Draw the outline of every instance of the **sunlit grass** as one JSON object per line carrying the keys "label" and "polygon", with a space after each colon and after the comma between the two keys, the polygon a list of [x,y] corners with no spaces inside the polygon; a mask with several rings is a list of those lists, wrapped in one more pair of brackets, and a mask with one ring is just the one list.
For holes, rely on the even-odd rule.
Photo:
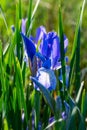
{"label": "sunlit grass", "polygon": [[[87,91],[86,84],[83,78],[81,82],[81,71],[80,67],[81,63],[82,63],[80,59],[81,43],[82,36],[83,36],[81,31],[82,27],[82,23],[84,14],[85,0],[81,3],[78,14],[75,14],[77,18],[75,19],[74,32],[72,37],[68,44],[73,47],[71,48],[73,49],[68,48],[67,53],[66,52],[67,47],[65,47],[65,41],[64,37],[65,35],[70,38],[70,30],[64,29],[64,21],[70,21],[71,16],[66,18],[64,15],[64,6],[62,2],[55,1],[51,1],[51,5],[49,1],[44,1],[36,0],[38,1],[29,0],[28,2],[20,0],[13,3],[12,4],[13,9],[9,9],[10,13],[15,14],[13,15],[7,16],[7,12],[5,12],[7,8],[12,5],[7,2],[1,0],[0,5],[1,3],[0,10],[0,17],[1,21],[0,25],[1,29],[0,36],[0,128],[6,130],[29,130],[44,130],[48,129],[59,130],[86,130],[87,106],[86,108],[87,100]],[[39,35],[42,32],[36,33],[36,28],[41,25],[47,26],[47,32],[43,31],[43,37]],[[22,18],[27,19],[25,25],[26,30],[24,35],[21,28],[22,24]],[[52,66],[52,63],[56,57],[59,58],[57,62],[55,60],[54,65],[60,68],[55,70],[56,67]],[[40,50],[41,44],[44,49],[48,49],[47,55],[42,52],[45,50]],[[65,57],[69,54],[68,50],[70,49],[69,60],[68,62]],[[36,42],[39,45],[35,45],[35,36],[36,34],[36,38],[41,38]],[[52,42],[53,39],[57,40],[55,37],[59,38],[59,41]],[[15,29],[11,30],[11,25],[13,24]],[[56,51],[55,47],[58,47],[58,53],[52,51]],[[53,85],[57,84],[54,91]],[[58,63],[61,63],[61,67],[59,67]],[[33,73],[34,69],[36,69],[34,75]],[[58,13],[55,15],[54,10]],[[55,30],[57,33],[50,31]],[[44,75],[41,75],[41,71],[43,72]],[[57,8],[53,8],[52,4]],[[57,46],[56,44],[57,43],[61,46]],[[41,83],[42,79],[45,81]],[[50,89],[49,88],[49,84],[51,84]],[[65,67],[68,66],[69,70]],[[46,82],[45,85],[47,86],[44,86],[44,82]],[[51,16],[51,10],[53,11]],[[46,38],[44,43],[44,37]],[[49,43],[47,40],[49,37]],[[41,70],[40,69],[40,68],[45,68]],[[29,37],[32,35],[34,37]],[[37,50],[36,46],[39,48]],[[52,54],[49,56],[50,52]],[[70,44],[73,43],[73,46]],[[61,76],[61,79],[58,77]],[[27,3],[27,5],[23,4]],[[58,5],[57,7],[55,3]],[[27,6],[28,8],[24,7]],[[50,44],[52,47],[51,49]],[[46,10],[43,9],[46,8]]]}

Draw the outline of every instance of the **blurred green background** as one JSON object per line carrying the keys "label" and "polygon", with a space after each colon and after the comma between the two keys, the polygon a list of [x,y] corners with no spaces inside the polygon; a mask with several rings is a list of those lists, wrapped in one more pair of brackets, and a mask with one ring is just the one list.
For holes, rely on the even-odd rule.
{"label": "blurred green background", "polygon": [[[36,28],[41,25],[43,25],[45,26],[47,31],[49,31],[53,30],[58,31],[58,16],[59,0],[41,0],[41,1],[37,10],[33,24],[32,33],[33,34],[35,35]],[[82,0],[62,0],[62,10],[63,20],[64,32],[67,37],[68,37],[69,41],[69,45],[68,49],[67,54],[70,58],[70,56],[72,49],[73,42],[75,29],[76,25],[77,17],[78,19],[79,13],[81,8]],[[18,1],[19,0],[0,0],[0,38],[2,41],[4,46],[6,45],[9,39],[11,32],[11,25],[15,25],[16,13],[16,5]],[[81,31],[81,69],[87,67],[87,44],[86,46],[87,42],[87,7],[85,7],[85,9],[83,17],[83,21]],[[27,17],[28,12],[29,0],[22,0],[22,17],[25,18]],[[33,0],[33,8],[36,1],[37,0]],[[7,28],[6,28],[4,20],[4,18],[5,18],[7,26]],[[87,3],[86,4],[87,6]]]}

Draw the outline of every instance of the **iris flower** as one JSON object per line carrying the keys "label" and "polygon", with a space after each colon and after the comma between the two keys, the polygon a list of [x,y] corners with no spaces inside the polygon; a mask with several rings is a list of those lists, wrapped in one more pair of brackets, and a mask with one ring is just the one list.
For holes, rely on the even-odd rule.
{"label": "iris flower", "polygon": [[[54,90],[56,87],[56,79],[55,75],[53,71],[55,69],[59,69],[61,67],[61,63],[60,61],[61,57],[60,52],[60,40],[56,32],[52,31],[53,32],[47,32],[49,33],[46,32],[45,27],[41,26],[38,29],[37,27],[36,33],[36,37],[34,37],[30,36],[29,38],[23,33],[21,33],[22,37],[24,41],[24,44],[26,52],[32,64],[34,64],[34,65],[37,64],[37,68],[36,73],[36,79],[45,87],[50,90]],[[68,42],[68,40],[65,35],[64,38],[64,51],[65,53],[67,48]],[[33,62],[34,57],[38,57],[37,63],[36,62],[34,63]],[[35,87],[36,88],[37,88],[36,84]]]}
{"label": "iris flower", "polygon": [[[36,37],[34,38],[32,37],[33,42],[36,44],[38,44],[39,41],[41,41],[40,44],[39,48],[38,46],[39,51],[46,59],[50,59],[51,61],[51,68],[54,69],[59,69],[61,67],[60,58],[61,60],[60,49],[60,40],[56,32],[52,31],[53,32],[47,32],[49,33],[46,32],[45,27],[41,26],[38,28],[37,27],[36,33]],[[68,38],[67,40],[66,36],[64,36],[64,51],[66,52],[68,44]]]}

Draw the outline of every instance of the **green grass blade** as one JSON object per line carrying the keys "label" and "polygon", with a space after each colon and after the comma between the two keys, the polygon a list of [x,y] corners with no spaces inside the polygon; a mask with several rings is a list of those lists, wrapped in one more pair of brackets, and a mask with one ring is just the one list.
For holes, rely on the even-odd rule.
{"label": "green grass blade", "polygon": [[35,98],[34,102],[36,103],[34,105],[35,109],[35,129],[37,130],[38,128],[39,121],[40,115],[40,93],[37,91],[35,91],[35,97],[33,98]]}
{"label": "green grass blade", "polygon": [[65,94],[66,84],[66,78],[65,65],[65,59],[64,46],[64,39],[63,28],[62,19],[61,10],[61,6],[59,9],[59,31],[60,41],[60,45],[61,59],[62,70],[63,84],[64,92]]}
{"label": "green grass blade", "polygon": [[8,121],[7,123],[6,117],[3,122],[3,130],[9,130],[8,125]]}
{"label": "green grass blade", "polygon": [[18,3],[19,7],[19,19],[23,18],[22,17],[22,13],[21,6],[21,0],[19,0],[19,5]]}
{"label": "green grass blade", "polygon": [[55,127],[55,124],[58,124],[58,129],[59,130],[64,130],[60,128],[64,127],[63,126],[64,121],[61,117],[60,119],[54,121],[47,126],[44,130],[47,130],[53,128],[56,130],[57,130]]}
{"label": "green grass blade", "polygon": [[81,98],[83,90],[84,85],[84,81],[82,82],[77,95],[76,100],[75,100],[78,105],[81,100]]}
{"label": "green grass blade", "polygon": [[16,35],[16,39],[17,49],[17,56],[20,61],[20,46],[19,33],[19,18],[18,5],[16,5],[16,33],[15,31]]}
{"label": "green grass blade", "polygon": [[16,49],[17,53],[17,56],[20,62],[21,64],[22,62],[22,53],[24,52],[21,51],[22,47],[21,41],[20,30],[20,25],[21,25],[19,17],[19,8],[17,4],[16,7],[16,29],[15,33],[16,37],[16,42],[17,48],[16,46],[17,51]]}
{"label": "green grass blade", "polygon": [[66,130],[85,130],[85,124],[82,116],[79,109],[77,109],[79,108],[75,106],[72,111],[69,123],[68,122],[68,126]]}
{"label": "green grass blade", "polygon": [[27,115],[28,117],[27,113],[26,102],[25,101],[24,94],[23,85],[22,72],[20,65],[20,64],[17,58],[16,59],[14,58],[15,67],[16,75],[16,82],[17,92],[19,90],[20,93],[18,93],[18,96],[22,96],[20,98],[22,106],[24,109],[26,121],[27,123],[28,119]]}
{"label": "green grass blade", "polygon": [[[27,27],[26,27],[27,28],[27,33],[31,23],[31,15],[32,15],[32,2],[33,0],[29,0],[28,21],[27,21]],[[28,33],[27,34],[28,34]]]}
{"label": "green grass blade", "polygon": [[[29,27],[27,33],[28,36],[32,27],[33,20],[35,16],[35,14],[37,10],[38,6],[40,2],[40,0],[37,0],[37,1],[33,10],[32,15],[31,14],[31,10],[30,12],[30,16],[32,17],[29,18],[30,22]],[[31,0],[31,1],[32,1],[33,0]],[[31,3],[31,5],[32,5],[32,4]],[[31,9],[31,8],[30,7],[30,9]]]}
{"label": "green grass blade", "polygon": [[6,106],[5,108],[6,104],[5,106],[4,96],[6,95],[4,95],[6,91],[5,82],[5,71],[3,65],[2,59],[3,55],[2,48],[2,44],[0,40],[0,78],[1,84],[0,88],[2,91],[2,109],[1,107],[2,111],[2,112],[3,117],[6,111]]}
{"label": "green grass blade", "polygon": [[87,92],[84,88],[82,95],[81,108],[81,112],[83,115],[85,119],[87,115]]}
{"label": "green grass blade", "polygon": [[38,6],[40,2],[40,0],[37,0],[36,4],[35,5],[34,10],[33,10],[31,19],[32,21],[34,17],[37,10]]}
{"label": "green grass blade", "polygon": [[[79,60],[80,57],[79,58],[76,58],[76,53],[77,53],[77,55],[78,55],[78,51],[80,51],[80,49],[79,49],[80,46],[79,44],[80,43],[80,27],[81,27],[81,23],[82,23],[82,16],[83,16],[84,5],[85,6],[85,0],[83,1],[82,8],[78,20],[77,20],[77,25],[76,25],[75,36],[74,36],[73,50],[72,50],[72,54],[71,54],[70,73],[69,73],[69,83],[68,83],[68,88],[70,85],[71,84],[72,76],[74,71],[73,70],[74,69],[75,59],[76,58],[76,61],[78,59],[78,62],[80,62],[80,60]],[[79,79],[79,73],[80,73],[80,69],[79,68],[77,73],[78,73],[78,79]],[[76,63],[77,64],[76,69],[78,66],[79,63]],[[80,56],[80,54],[79,55]],[[78,56],[77,57],[78,57]],[[78,82],[78,81],[77,82]],[[80,82],[80,81],[79,81]],[[78,83],[79,84],[79,83]]]}
{"label": "green grass blade", "polygon": [[1,5],[0,7],[0,12],[2,16],[2,18],[4,22],[6,28],[8,31],[8,26],[6,20],[6,19],[2,10]]}
{"label": "green grass blade", "polygon": [[76,93],[77,93],[80,87],[80,27],[78,31],[79,33],[78,32],[78,37],[77,46],[76,53],[75,66],[75,84],[76,88],[75,86]]}

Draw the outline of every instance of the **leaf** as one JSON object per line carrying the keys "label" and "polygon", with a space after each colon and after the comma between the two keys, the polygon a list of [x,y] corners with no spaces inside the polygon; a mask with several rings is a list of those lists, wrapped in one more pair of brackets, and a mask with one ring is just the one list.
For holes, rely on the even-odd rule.
{"label": "leaf", "polygon": [[82,82],[77,95],[76,100],[76,102],[78,105],[81,100],[81,97],[83,90],[84,85],[84,81]]}
{"label": "leaf", "polygon": [[61,10],[61,6],[59,9],[59,30],[60,42],[60,46],[61,58],[62,72],[63,82],[64,92],[65,94],[66,83],[66,79],[65,66],[65,59],[64,46],[64,40],[63,27],[62,21]]}
{"label": "leaf", "polygon": [[35,14],[37,10],[38,6],[40,2],[40,0],[37,0],[37,1],[33,10],[32,14],[31,15],[32,6],[32,0],[30,0],[30,9],[29,14],[30,16],[27,17],[30,19],[28,19],[30,23],[29,24],[29,28],[27,32],[27,35],[29,35],[32,25]]}
{"label": "leaf", "polygon": [[76,105],[76,103],[75,102],[69,94],[68,96],[68,101],[71,108],[72,110]]}
{"label": "leaf", "polygon": [[[72,76],[74,71],[73,70],[75,62],[76,54],[77,48],[79,45],[79,40],[80,36],[79,38],[80,32],[80,28],[81,26],[83,13],[85,4],[85,0],[84,0],[82,6],[82,8],[77,21],[75,33],[73,47],[71,56],[70,69],[69,77],[68,88],[71,84]],[[78,72],[79,74],[79,69]],[[78,62],[78,64],[79,64],[79,63]]]}
{"label": "leaf", "polygon": [[[55,120],[47,126],[44,130],[49,130],[47,129],[55,128],[55,127],[56,123],[58,126],[58,130],[61,130],[62,125],[63,126],[64,121],[61,117],[59,120]],[[55,129],[55,130],[56,130],[57,129]]]}
{"label": "leaf", "polygon": [[37,91],[35,91],[34,100],[35,104],[34,102],[35,114],[35,129],[38,129],[39,120],[40,116],[40,93]]}
{"label": "leaf", "polygon": [[81,108],[81,112],[83,115],[85,119],[87,115],[87,92],[84,88],[82,95]]}
{"label": "leaf", "polygon": [[22,63],[22,59],[23,55],[22,48],[21,39],[20,30],[21,24],[19,16],[20,15],[19,12],[19,8],[17,4],[16,6],[16,29],[15,33],[16,37],[16,46],[17,44],[16,50],[17,56],[20,62],[21,63]]}
{"label": "leaf", "polygon": [[14,113],[16,110],[16,104],[17,94],[17,90],[15,86],[13,89],[13,105]]}
{"label": "leaf", "polygon": [[51,96],[48,90],[40,83],[35,79],[37,78],[31,77],[29,78],[38,86],[46,100],[52,111],[55,116],[55,101]]}
{"label": "leaf", "polygon": [[[27,30],[28,31],[30,31],[27,29],[29,29],[31,22],[32,9],[32,0],[29,0],[29,7],[28,14],[27,27],[26,26]],[[28,34],[29,32],[27,32],[27,36]]]}
{"label": "leaf", "polygon": [[81,114],[80,111],[77,106],[75,106],[72,111],[70,120],[69,121],[68,126],[66,130],[85,130],[86,128],[85,127],[85,123]]}
{"label": "leaf", "polygon": [[4,96],[6,91],[5,80],[5,71],[3,65],[2,59],[3,55],[2,48],[2,44],[0,40],[0,78],[1,84],[0,88],[2,91],[2,106],[1,110],[2,108],[2,113],[4,113],[3,116],[4,116],[6,108],[5,105],[6,107],[6,102],[4,100]]}
{"label": "leaf", "polygon": [[0,5],[0,13],[2,16],[3,21],[7,30],[8,30],[8,27],[6,19],[1,7]]}
{"label": "leaf", "polygon": [[8,125],[8,123],[5,117],[4,119],[3,123],[4,122],[3,126],[3,130],[9,130]]}
{"label": "leaf", "polygon": [[19,0],[19,5],[18,3],[19,7],[19,18],[20,20],[22,16],[21,5],[21,0]]}
{"label": "leaf", "polygon": [[19,96],[22,104],[22,106],[24,109],[25,114],[26,122],[28,121],[27,112],[26,104],[24,96],[23,85],[22,72],[22,68],[21,70],[20,64],[17,58],[14,58],[15,69],[16,73],[16,84],[15,82],[17,89],[17,91],[19,91],[18,95],[17,95],[19,99]]}

